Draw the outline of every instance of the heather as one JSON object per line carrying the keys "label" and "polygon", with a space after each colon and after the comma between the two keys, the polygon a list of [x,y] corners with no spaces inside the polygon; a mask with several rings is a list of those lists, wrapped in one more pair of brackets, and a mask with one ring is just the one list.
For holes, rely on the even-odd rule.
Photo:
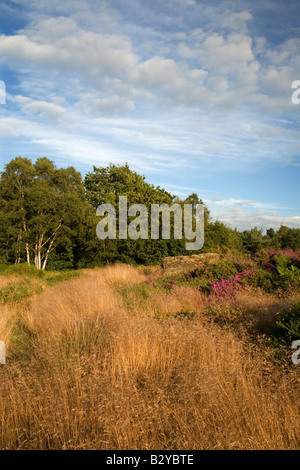
{"label": "heather", "polygon": [[148,284],[156,288],[174,289],[177,286],[187,286],[198,289],[209,296],[226,297],[234,297],[235,293],[247,286],[259,288],[266,292],[284,291],[288,287],[298,287],[300,282],[300,251],[294,252],[290,250],[283,250],[279,251],[271,250],[266,250],[251,256],[240,256],[236,258],[226,254],[220,262],[212,264],[207,263],[203,266],[196,269],[189,273],[159,278],[149,279]]}
{"label": "heather", "polygon": [[[276,350],[274,356],[283,358],[288,361],[290,347],[292,340],[300,338],[300,310],[299,305],[300,271],[300,251],[284,250],[275,250],[263,250],[252,255],[244,255],[234,256],[229,252],[217,263],[211,264],[207,263],[203,266],[189,273],[164,277],[158,277],[147,280],[146,284],[152,289],[180,292],[183,288],[187,297],[190,291],[201,295],[205,304],[204,316],[220,324],[238,324],[243,327],[251,334],[255,341],[260,340]],[[245,311],[244,304],[240,305],[242,298],[252,299],[248,302],[253,304],[253,298],[264,298],[270,305],[266,308],[267,312],[252,311],[248,309]]]}

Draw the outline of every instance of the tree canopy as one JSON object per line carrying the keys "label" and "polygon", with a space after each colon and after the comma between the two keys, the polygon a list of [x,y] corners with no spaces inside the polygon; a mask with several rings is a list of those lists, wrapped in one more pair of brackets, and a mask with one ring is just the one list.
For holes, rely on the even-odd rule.
{"label": "tree canopy", "polygon": [[[184,199],[178,198],[159,186],[155,186],[147,182],[145,177],[130,169],[129,164],[121,165],[110,164],[106,167],[96,167],[84,177],[73,167],[57,168],[53,162],[45,157],[37,159],[34,164],[29,158],[17,157],[10,161],[0,175],[0,218],[1,222],[0,235],[0,262],[5,263],[27,263],[41,270],[50,269],[78,268],[101,265],[110,262],[120,261],[130,263],[157,264],[164,256],[188,255],[192,253],[185,248],[185,239],[150,239],[110,239],[100,240],[96,234],[96,226],[100,219],[96,215],[96,208],[103,203],[111,204],[118,210],[119,196],[127,196],[128,206],[134,204],[144,204],[150,213],[151,204],[183,205],[188,204],[196,205],[203,202],[195,192]],[[267,229],[265,236],[262,230],[256,227],[240,232],[229,227],[219,220],[213,221],[208,209],[204,204],[204,245],[201,252],[234,250],[241,252],[255,253],[263,248],[290,248],[295,250],[300,248],[300,229],[281,226],[277,231],[273,228]],[[174,225],[173,213],[170,217],[172,230]]]}

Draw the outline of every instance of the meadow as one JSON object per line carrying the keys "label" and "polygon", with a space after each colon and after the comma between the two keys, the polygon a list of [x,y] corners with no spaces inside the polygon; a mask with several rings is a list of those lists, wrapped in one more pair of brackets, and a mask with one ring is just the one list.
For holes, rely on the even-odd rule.
{"label": "meadow", "polygon": [[219,263],[196,270],[186,275],[163,277],[152,268],[116,264],[108,267],[68,272],[42,272],[23,266],[9,268],[0,274],[0,339],[6,342],[8,364],[0,366],[1,389],[0,412],[0,449],[138,449],[192,450],[197,449],[299,449],[300,439],[299,419],[300,403],[299,375],[300,365],[292,364],[290,344],[293,339],[299,339],[299,253],[269,251],[252,257],[228,255]]}

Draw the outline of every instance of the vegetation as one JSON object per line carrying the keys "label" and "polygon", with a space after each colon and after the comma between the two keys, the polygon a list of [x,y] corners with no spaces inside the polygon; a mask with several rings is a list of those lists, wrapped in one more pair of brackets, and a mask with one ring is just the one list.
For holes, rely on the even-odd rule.
{"label": "vegetation", "polygon": [[236,258],[229,253],[225,254],[220,262],[205,265],[187,274],[183,275],[182,274],[160,278],[155,278],[148,281],[153,287],[161,287],[167,289],[173,289],[179,286],[189,286],[199,290],[207,295],[211,298],[234,298],[238,292],[250,286],[258,288],[267,293],[275,292],[280,293],[287,292],[292,289],[296,289],[300,287],[300,249],[296,252],[284,250],[280,251],[269,250],[265,250],[250,256],[240,256]]}
{"label": "vegetation", "polygon": [[[0,240],[0,263],[6,265],[25,263],[33,265],[40,270],[47,270],[77,269],[104,265],[108,263],[119,262],[134,264],[158,264],[163,257],[190,254],[185,248],[185,240],[161,240],[145,240],[141,239],[135,240],[99,240],[96,235],[96,227],[99,219],[96,215],[96,208],[103,203],[113,204],[118,213],[119,196],[127,195],[128,205],[143,203],[150,213],[150,204],[197,204],[203,201],[195,193],[182,200],[163,189],[147,183],[144,177],[131,170],[128,165],[118,166],[111,164],[107,167],[95,168],[83,178],[73,167],[58,170],[52,161],[44,157],[33,163],[27,158],[17,157],[7,164],[0,176],[0,215],[1,219]],[[300,229],[294,229],[282,226],[276,231],[270,227],[264,236],[261,229],[255,228],[241,232],[230,228],[220,221],[211,221],[209,210],[205,207],[204,219],[205,231],[205,242],[202,252],[216,251],[220,253],[231,251],[253,254],[264,249],[300,249]]]}
{"label": "vegetation", "polygon": [[291,343],[300,338],[300,230],[282,226],[279,230],[269,229],[265,235],[257,228],[240,232],[211,219],[205,207],[205,251],[217,251],[221,256],[217,263],[208,263],[186,274],[163,277],[155,266],[164,256],[186,254],[183,240],[99,240],[96,236],[96,206],[105,201],[117,207],[118,195],[128,195],[128,204],[143,203],[149,208],[151,203],[200,203],[199,197],[193,193],[184,202],[160,188],[152,186],[126,165],[96,168],[83,179],[74,168],[58,169],[45,157],[34,162],[18,157],[7,165],[0,178],[1,219],[0,242],[0,338],[6,344],[7,364],[0,366],[1,393],[0,408],[0,449],[166,449],[299,449],[300,440],[299,425],[300,398],[299,391],[299,366],[291,361]]}
{"label": "vegetation", "polygon": [[[293,336],[294,327],[299,326],[299,303],[291,306],[298,293],[283,298],[274,293],[267,294],[257,288],[238,291],[234,299],[215,299],[190,285],[179,285],[173,289],[153,288],[143,270],[124,265],[116,265],[102,269],[86,270],[75,278],[45,288],[41,293],[27,298],[26,303],[17,298],[1,307],[0,336],[7,344],[7,365],[0,367],[1,388],[0,415],[0,449],[289,449],[299,449],[299,407],[298,366],[292,364],[290,358],[284,362],[276,360],[266,333],[281,336],[285,330],[289,341]],[[10,282],[15,273],[7,273],[1,277]],[[232,275],[224,270],[224,262],[220,266],[221,274]]]}

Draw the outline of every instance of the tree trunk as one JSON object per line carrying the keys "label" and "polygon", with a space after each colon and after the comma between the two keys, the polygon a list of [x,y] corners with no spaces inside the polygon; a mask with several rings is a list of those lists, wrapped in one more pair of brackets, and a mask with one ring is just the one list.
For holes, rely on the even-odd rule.
{"label": "tree trunk", "polygon": [[30,265],[30,256],[29,245],[27,241],[26,246],[26,252],[27,264]]}
{"label": "tree trunk", "polygon": [[60,223],[56,229],[55,230],[52,236],[52,240],[50,242],[47,250],[46,253],[43,264],[42,269],[42,270],[46,270],[45,269],[48,259],[50,253],[56,238],[58,232],[62,224]]}
{"label": "tree trunk", "polygon": [[15,264],[20,264],[21,256],[21,252],[20,243],[22,238],[20,234],[18,234],[17,243],[17,251],[16,255]]}
{"label": "tree trunk", "polygon": [[44,234],[43,232],[38,238],[38,239],[35,245],[35,265],[38,270],[42,269],[41,268],[42,260],[41,252],[43,244],[42,245]]}

